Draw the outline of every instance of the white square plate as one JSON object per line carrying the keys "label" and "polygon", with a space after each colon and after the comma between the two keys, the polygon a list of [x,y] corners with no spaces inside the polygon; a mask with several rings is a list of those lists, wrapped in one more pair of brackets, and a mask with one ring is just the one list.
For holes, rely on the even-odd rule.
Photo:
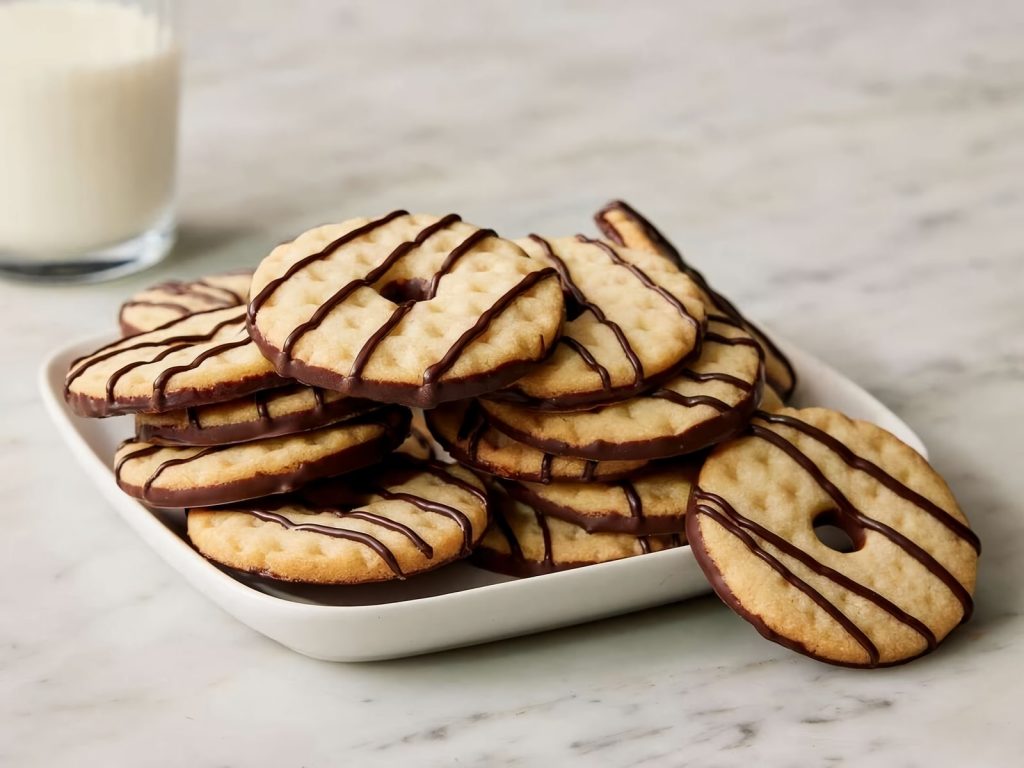
{"label": "white square plate", "polygon": [[[708,592],[710,588],[687,547],[526,579],[512,579],[459,563],[404,582],[361,586],[315,587],[278,583],[219,568],[198,554],[185,539],[183,512],[152,512],[117,488],[110,464],[116,445],[133,431],[130,418],[83,419],[69,412],[62,398],[63,381],[70,362],[109,340],[103,337],[78,341],[54,351],[40,370],[40,386],[47,409],[78,460],[106,498],[132,528],[189,583],[238,620],[295,651],[316,658],[335,661],[363,661],[402,657],[496,640],[581,623],[664,604]],[[817,358],[774,336],[798,370],[801,379],[795,402],[827,406],[881,425],[926,456],[924,446],[908,426],[871,395]]]}

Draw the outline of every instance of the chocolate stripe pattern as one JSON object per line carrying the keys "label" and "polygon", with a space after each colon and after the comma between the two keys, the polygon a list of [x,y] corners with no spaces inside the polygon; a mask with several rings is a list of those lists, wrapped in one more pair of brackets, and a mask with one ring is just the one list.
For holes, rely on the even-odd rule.
{"label": "chocolate stripe pattern", "polygon": [[[291,278],[314,263],[329,259],[345,245],[366,236],[408,214],[404,211],[396,211],[344,234],[319,251],[297,261],[263,287],[249,303],[247,322],[257,342],[279,372],[309,383],[318,383],[348,394],[370,396],[412,405],[434,406],[440,399],[439,382],[456,364],[470,345],[487,332],[497,318],[539,283],[556,275],[553,269],[536,270],[525,275],[521,280],[493,302],[467,330],[432,364],[425,366],[419,387],[366,380],[365,371],[383,341],[401,328],[417,303],[435,299],[445,276],[451,274],[461,260],[490,238],[497,237],[492,230],[475,230],[447,253],[424,287],[411,280],[403,289],[416,295],[397,304],[383,323],[375,328],[355,354],[347,371],[317,368],[296,355],[298,343],[318,329],[360,289],[383,290],[386,296],[388,286],[378,286],[402,261],[424,247],[431,238],[461,222],[459,215],[450,214],[423,228],[412,239],[401,242],[363,276],[348,281],[320,303],[308,318],[291,329],[278,349],[260,335],[258,317],[268,300]],[[503,372],[499,375],[504,379],[513,372]],[[467,386],[479,386],[483,381]]]}
{"label": "chocolate stripe pattern", "polygon": [[[463,541],[461,556],[467,555],[473,546],[474,530],[469,518],[462,510],[410,490],[403,482],[387,483],[387,470],[382,475],[363,482],[358,478],[347,478],[337,481],[327,481],[312,489],[301,490],[287,496],[263,500],[237,507],[228,507],[213,511],[247,514],[290,530],[311,533],[360,543],[375,552],[398,579],[405,579],[406,575],[395,552],[379,538],[369,533],[342,526],[293,521],[288,515],[297,513],[329,516],[334,518],[360,520],[404,536],[427,560],[434,559],[434,550],[412,526],[366,508],[371,506],[375,500],[398,501],[431,515],[443,516],[456,524],[461,529]],[[478,488],[446,471],[440,463],[406,461],[396,455],[393,463],[403,470],[414,473],[425,472],[447,484],[468,491],[482,503],[486,503],[486,495]],[[332,496],[332,484],[339,484],[341,493],[336,495],[362,497],[359,504],[324,504],[324,499]],[[351,487],[344,487],[343,483],[352,483]]]}
{"label": "chocolate stripe pattern", "polygon": [[684,259],[680,251],[650,222],[624,201],[612,201],[595,215],[595,221],[602,234],[615,244],[626,246],[622,234],[607,216],[613,211],[621,213],[639,227],[658,252],[667,258],[692,279],[712,301],[716,308],[738,322],[764,346],[769,356],[783,368],[786,380],[777,380],[773,377],[772,383],[784,399],[790,398],[796,386],[797,378],[795,369],[790,361],[772,340],[759,328],[745,317],[730,300],[713,289],[704,276]]}
{"label": "chocolate stripe pattern", "polygon": [[[154,330],[111,343],[72,363],[64,385],[64,399],[83,415],[100,416],[141,410],[160,411],[191,404],[189,400],[200,399],[209,402],[230,399],[262,388],[278,386],[284,383],[259,356],[254,355],[256,367],[265,366],[266,370],[244,377],[225,376],[221,381],[213,374],[208,390],[178,393],[172,398],[168,392],[176,377],[220,358],[229,352],[252,344],[244,324],[244,310],[217,308],[175,319]],[[75,383],[97,366],[123,356],[129,361],[111,371],[103,370],[103,396],[93,396],[81,387],[74,388]],[[128,373],[147,366],[157,366],[148,391],[141,389],[139,394],[130,396],[118,392],[118,385]],[[174,356],[184,356],[193,349],[196,353],[184,363],[162,367],[156,365]],[[208,327],[175,334],[175,328],[201,326],[205,315],[211,315]],[[225,340],[210,347],[205,345],[221,339]]]}
{"label": "chocolate stripe pattern", "polygon": [[[940,523],[976,552],[980,552],[980,543],[976,534],[951,514],[910,488],[874,462],[857,454],[829,433],[793,415],[758,411],[748,429],[748,435],[770,444],[793,460],[832,501],[841,520],[848,522],[854,531],[871,531],[884,537],[919,563],[944,585],[962,608],[961,623],[968,620],[973,610],[973,599],[964,585],[928,551],[904,534],[863,511],[831,480],[808,453],[779,432],[778,428],[791,429],[806,437],[853,469],[861,472]],[[855,621],[805,579],[798,576],[787,562],[798,563],[812,573],[869,602],[924,638],[925,652],[935,649],[938,641],[932,629],[923,621],[875,590],[820,562],[812,555],[763,525],[741,513],[723,496],[695,487],[689,514],[708,517],[727,531],[790,584],[801,591],[834,620],[862,647],[870,667],[883,665],[878,647]],[[757,616],[744,609],[722,578],[714,572],[710,576],[718,594],[731,606],[751,621],[763,635],[797,651],[814,655],[793,641],[776,633]],[[853,537],[859,548],[865,544],[862,535]]]}

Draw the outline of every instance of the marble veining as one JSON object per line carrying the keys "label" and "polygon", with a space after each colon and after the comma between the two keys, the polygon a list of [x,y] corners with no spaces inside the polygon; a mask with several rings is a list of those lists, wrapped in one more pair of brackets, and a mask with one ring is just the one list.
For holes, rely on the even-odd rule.
{"label": "marble veining", "polygon": [[[5,424],[0,436],[5,575],[0,587],[0,765],[267,766],[396,765],[750,765],[1009,766],[1024,754],[1019,702],[1024,681],[1021,433],[1024,372],[1024,182],[1024,4],[1002,1],[650,3],[586,2],[277,3],[185,2],[188,43],[180,183],[181,242],[172,260],[149,273],[87,289],[0,284],[7,372],[0,392]],[[34,371],[47,350],[73,336],[113,329],[119,297],[154,280],[252,264],[280,240],[316,223],[403,207],[439,212],[453,211],[510,235],[588,231],[590,213],[612,196],[629,200],[659,223],[719,287],[745,309],[866,385],[919,431],[984,541],[976,616],[932,656],[890,671],[858,672],[819,665],[771,645],[710,597],[595,624],[430,657],[360,665],[324,664],[290,653],[229,618],[182,582],[106,508],[42,414]]]}

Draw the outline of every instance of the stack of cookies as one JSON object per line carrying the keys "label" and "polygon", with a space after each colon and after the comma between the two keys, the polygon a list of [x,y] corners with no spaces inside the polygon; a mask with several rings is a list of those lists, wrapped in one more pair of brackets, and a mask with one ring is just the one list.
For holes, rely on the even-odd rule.
{"label": "stack of cookies", "polygon": [[[252,272],[154,286],[123,305],[119,322],[127,336],[72,363],[66,380],[65,399],[81,416],[135,415],[135,434],[113,457],[119,487],[151,506],[187,509],[189,538],[200,553],[220,564],[273,578],[313,583],[352,584],[401,579],[471,556],[478,566],[513,575],[536,575],[689,544],[718,594],[766,636],[820,659],[871,667],[906,660],[930,649],[969,614],[979,544],[944,483],[918,454],[879,428],[824,409],[786,409],[797,376],[780,350],[703,279],[649,222],[624,203],[614,202],[595,215],[602,238],[532,236],[511,242],[456,217],[394,213],[315,228],[274,249]],[[838,551],[815,534],[825,524],[847,532],[854,551]],[[438,461],[428,438],[410,424],[424,419],[431,435],[455,462]]]}

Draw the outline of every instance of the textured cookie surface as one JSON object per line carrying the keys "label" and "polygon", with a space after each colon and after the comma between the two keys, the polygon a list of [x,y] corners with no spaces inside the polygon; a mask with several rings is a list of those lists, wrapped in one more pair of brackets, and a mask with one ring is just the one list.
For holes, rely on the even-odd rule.
{"label": "textured cookie surface", "polygon": [[551,356],[508,388],[491,394],[494,399],[509,399],[553,410],[627,398],[641,391],[675,367],[696,348],[703,330],[705,311],[698,289],[691,279],[661,257],[646,252],[632,251],[585,238],[544,238],[535,235],[517,242],[530,256],[542,264],[557,269],[566,299],[568,320]]}
{"label": "textured cookie surface", "polygon": [[409,430],[409,413],[405,408],[389,407],[352,421],[291,435],[243,443],[202,447],[161,446],[134,441],[126,442],[116,452],[114,472],[118,485],[128,494],[158,507],[208,506],[289,491],[313,480],[355,470],[378,461],[399,445]]}
{"label": "textured cookie surface", "polygon": [[246,441],[295,433],[335,423],[364,414],[382,406],[371,401],[344,397],[338,393],[302,385],[294,385],[256,392],[248,396],[225,402],[161,413],[136,415],[136,438],[140,441],[168,445],[212,445]]}
{"label": "textured cookie surface", "polygon": [[[722,599],[768,638],[823,661],[852,666],[884,666],[908,660],[929,651],[971,612],[979,544],[946,484],[920,455],[883,429],[823,408],[758,413],[751,423],[750,435],[717,447],[703,466],[687,518],[687,534],[698,561]],[[815,531],[824,525],[837,526],[849,536],[849,552],[824,544]]]}
{"label": "textured cookie surface", "polygon": [[756,326],[744,317],[728,299],[715,291],[701,274],[686,262],[679,250],[648,220],[623,201],[614,201],[603,208],[594,217],[601,232],[612,242],[632,249],[643,250],[663,256],[693,279],[700,288],[706,305],[714,311],[730,317],[742,323],[743,327],[762,345],[766,354],[766,378],[783,399],[788,399],[794,391],[797,380],[795,370],[785,354]]}
{"label": "textured cookie surface", "polygon": [[250,338],[245,323],[245,310],[240,306],[191,314],[153,331],[125,338],[107,345],[72,363],[65,381],[65,399],[75,412],[85,416],[107,416],[122,413],[162,411],[229,400],[263,389],[288,383],[278,375]]}
{"label": "textured cookie surface", "polygon": [[554,517],[581,527],[589,533],[627,533],[635,536],[682,533],[692,484],[700,465],[699,461],[674,460],[667,463],[658,463],[625,479],[610,483],[590,482],[561,482],[546,484],[509,481],[498,481],[508,495],[550,518]]}
{"label": "textured cookie surface", "polygon": [[684,539],[678,535],[642,537],[619,533],[589,533],[581,527],[563,520],[546,516],[520,502],[511,499],[499,492],[492,492],[492,522],[472,557],[473,563],[483,568],[515,576],[533,576],[616,560],[682,545]]}
{"label": "textured cookie surface", "polygon": [[483,484],[469,472],[457,466],[395,457],[378,468],[314,484],[292,494],[209,510],[188,510],[188,536],[199,551],[210,559],[238,569],[278,579],[311,583],[356,584],[400,579],[438,567],[468,555],[485,530],[489,518]]}
{"label": "textured cookie surface", "polygon": [[252,282],[249,321],[254,338],[281,374],[351,395],[430,408],[440,402],[484,393],[509,383],[546,354],[560,332],[565,308],[556,272],[527,257],[518,246],[450,215],[442,218],[396,212],[375,220],[359,219],[314,229],[275,249],[259,266]]}
{"label": "textured cookie surface", "polygon": [[760,399],[763,377],[762,350],[749,335],[737,326],[712,318],[705,333],[701,356],[675,378],[649,393],[625,401],[583,412],[551,413],[498,402],[480,401],[494,426],[518,440],[553,453],[601,460],[654,459],[693,452],[726,438],[740,430]]}
{"label": "textured cookie surface", "polygon": [[174,280],[152,286],[134,295],[120,307],[119,324],[123,335],[130,335],[149,331],[181,317],[200,311],[244,305],[248,298],[248,291],[252,276],[252,271],[237,272],[213,275],[190,281]]}
{"label": "textured cookie surface", "polygon": [[428,426],[436,440],[456,460],[483,472],[505,478],[542,483],[557,481],[607,481],[623,477],[646,464],[644,460],[622,461],[597,461],[554,455],[516,440],[490,425],[486,412],[477,401],[458,401],[441,406],[426,413]]}

